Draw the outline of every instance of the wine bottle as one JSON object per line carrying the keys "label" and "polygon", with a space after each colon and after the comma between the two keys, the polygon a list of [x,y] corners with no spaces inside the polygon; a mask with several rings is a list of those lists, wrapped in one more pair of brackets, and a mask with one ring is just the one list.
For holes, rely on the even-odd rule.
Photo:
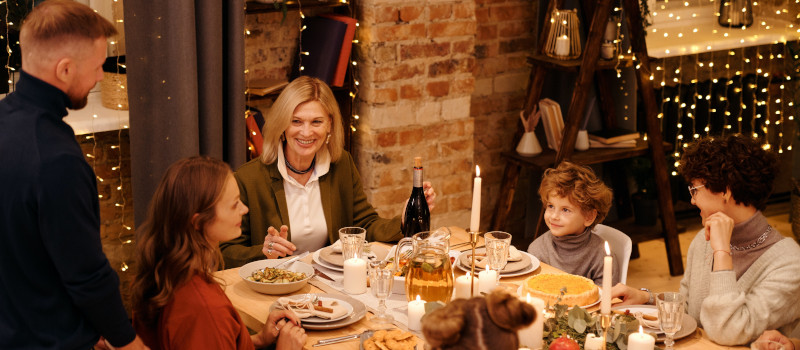
{"label": "wine bottle", "polygon": [[421,157],[414,157],[413,184],[412,192],[405,209],[402,231],[405,237],[409,237],[419,232],[430,230],[430,214],[423,188],[423,170]]}

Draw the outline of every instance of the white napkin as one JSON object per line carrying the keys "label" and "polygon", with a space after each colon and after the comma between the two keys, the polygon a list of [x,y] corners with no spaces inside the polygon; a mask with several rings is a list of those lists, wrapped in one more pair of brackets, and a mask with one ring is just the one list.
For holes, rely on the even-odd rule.
{"label": "white napkin", "polygon": [[317,316],[316,317],[326,319],[334,319],[345,315],[348,310],[340,301],[334,300],[321,300],[323,308],[324,307],[332,309],[332,312],[327,312],[315,309],[312,301],[307,299],[297,300],[286,297],[282,297],[277,300],[277,302],[280,308],[294,311],[300,319]]}
{"label": "white napkin", "polygon": [[[369,259],[367,260],[372,260],[377,259],[377,257],[375,253],[371,251],[371,247],[368,243],[364,248],[362,255],[362,258]],[[335,241],[330,247],[332,253],[342,254],[342,244],[340,240]]]}
{"label": "white napkin", "polygon": [[509,252],[508,261],[518,261],[522,260],[522,254],[517,248],[513,246],[509,246]]}
{"label": "white napkin", "polygon": [[342,252],[342,244],[340,240],[338,240],[332,244],[331,247],[332,252],[341,254]]}

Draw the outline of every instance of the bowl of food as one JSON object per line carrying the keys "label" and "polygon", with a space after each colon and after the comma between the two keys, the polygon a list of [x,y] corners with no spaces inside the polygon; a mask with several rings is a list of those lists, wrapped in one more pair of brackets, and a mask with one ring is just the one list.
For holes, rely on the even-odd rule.
{"label": "bowl of food", "polygon": [[286,266],[277,269],[273,268],[284,260],[272,259],[266,259],[249,263],[243,266],[239,270],[239,274],[248,287],[258,292],[273,295],[288,294],[303,288],[314,274],[314,270],[312,266],[306,263],[300,261],[296,261]]}

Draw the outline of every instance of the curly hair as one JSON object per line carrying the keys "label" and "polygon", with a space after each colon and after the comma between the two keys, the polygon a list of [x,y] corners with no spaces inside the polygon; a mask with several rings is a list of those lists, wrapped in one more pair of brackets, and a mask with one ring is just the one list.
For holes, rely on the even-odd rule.
{"label": "curly hair", "polygon": [[[232,172],[227,164],[219,160],[203,156],[197,156],[177,161],[167,170],[150,202],[148,215],[145,221],[137,232],[138,239],[137,248],[138,267],[131,287],[133,312],[136,322],[140,322],[147,327],[155,327],[161,312],[176,290],[197,273],[209,282],[215,281],[211,273],[219,268],[222,261],[218,245],[213,245],[205,236],[203,228],[215,218],[215,206],[222,194],[225,183]],[[199,216],[193,220],[195,213]]]}
{"label": "curly hair", "polygon": [[700,181],[709,190],[713,193],[721,193],[729,189],[735,203],[754,207],[759,210],[764,210],[766,202],[774,187],[774,181],[779,171],[779,167],[777,155],[762,148],[757,140],[738,134],[734,134],[723,138],[706,137],[698,140],[688,146],[685,150],[679,163],[678,170],[687,182]]}
{"label": "curly hair", "polygon": [[538,193],[543,204],[546,205],[551,194],[567,198],[578,206],[585,213],[596,209],[597,215],[590,228],[603,221],[608,213],[612,203],[613,194],[610,188],[603,183],[590,168],[565,161],[560,163],[558,167],[545,170]]}

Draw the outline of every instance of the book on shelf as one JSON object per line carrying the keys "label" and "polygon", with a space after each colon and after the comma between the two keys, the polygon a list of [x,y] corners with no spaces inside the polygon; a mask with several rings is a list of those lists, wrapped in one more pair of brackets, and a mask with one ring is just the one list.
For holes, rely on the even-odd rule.
{"label": "book on shelf", "polygon": [[605,144],[611,144],[616,143],[621,141],[634,140],[638,139],[641,136],[638,132],[626,129],[618,128],[612,129],[604,129],[596,131],[589,132],[589,136],[590,140],[595,140]]}
{"label": "book on shelf", "polygon": [[553,150],[558,151],[560,147],[563,135],[564,123],[560,105],[556,102],[546,98],[539,101],[539,108],[541,112],[541,118],[545,131],[548,147]]}
{"label": "book on shelf", "polygon": [[[303,24],[305,28],[301,33],[301,48],[303,52],[300,56],[299,62],[296,61],[293,67],[292,77],[297,77],[301,75],[316,77],[323,81],[329,85],[333,83],[341,53],[343,39],[347,31],[348,24],[334,19],[317,16],[313,17],[308,17],[303,20]],[[303,71],[299,70],[302,65]]]}
{"label": "book on shelf", "polygon": [[264,96],[275,91],[283,89],[289,82],[284,79],[254,79],[247,82],[247,86],[246,93],[254,95]]}
{"label": "book on shelf", "polygon": [[609,144],[606,144],[599,141],[590,139],[589,144],[590,148],[634,148],[637,144],[637,140],[627,140]]}
{"label": "book on shelf", "polygon": [[350,61],[350,57],[355,31],[357,20],[354,18],[342,15],[329,13],[320,15],[320,16],[338,21],[346,24],[347,26],[345,33],[342,39],[342,43],[336,67],[336,70],[331,85],[333,86],[342,87],[344,84],[347,68]]}

